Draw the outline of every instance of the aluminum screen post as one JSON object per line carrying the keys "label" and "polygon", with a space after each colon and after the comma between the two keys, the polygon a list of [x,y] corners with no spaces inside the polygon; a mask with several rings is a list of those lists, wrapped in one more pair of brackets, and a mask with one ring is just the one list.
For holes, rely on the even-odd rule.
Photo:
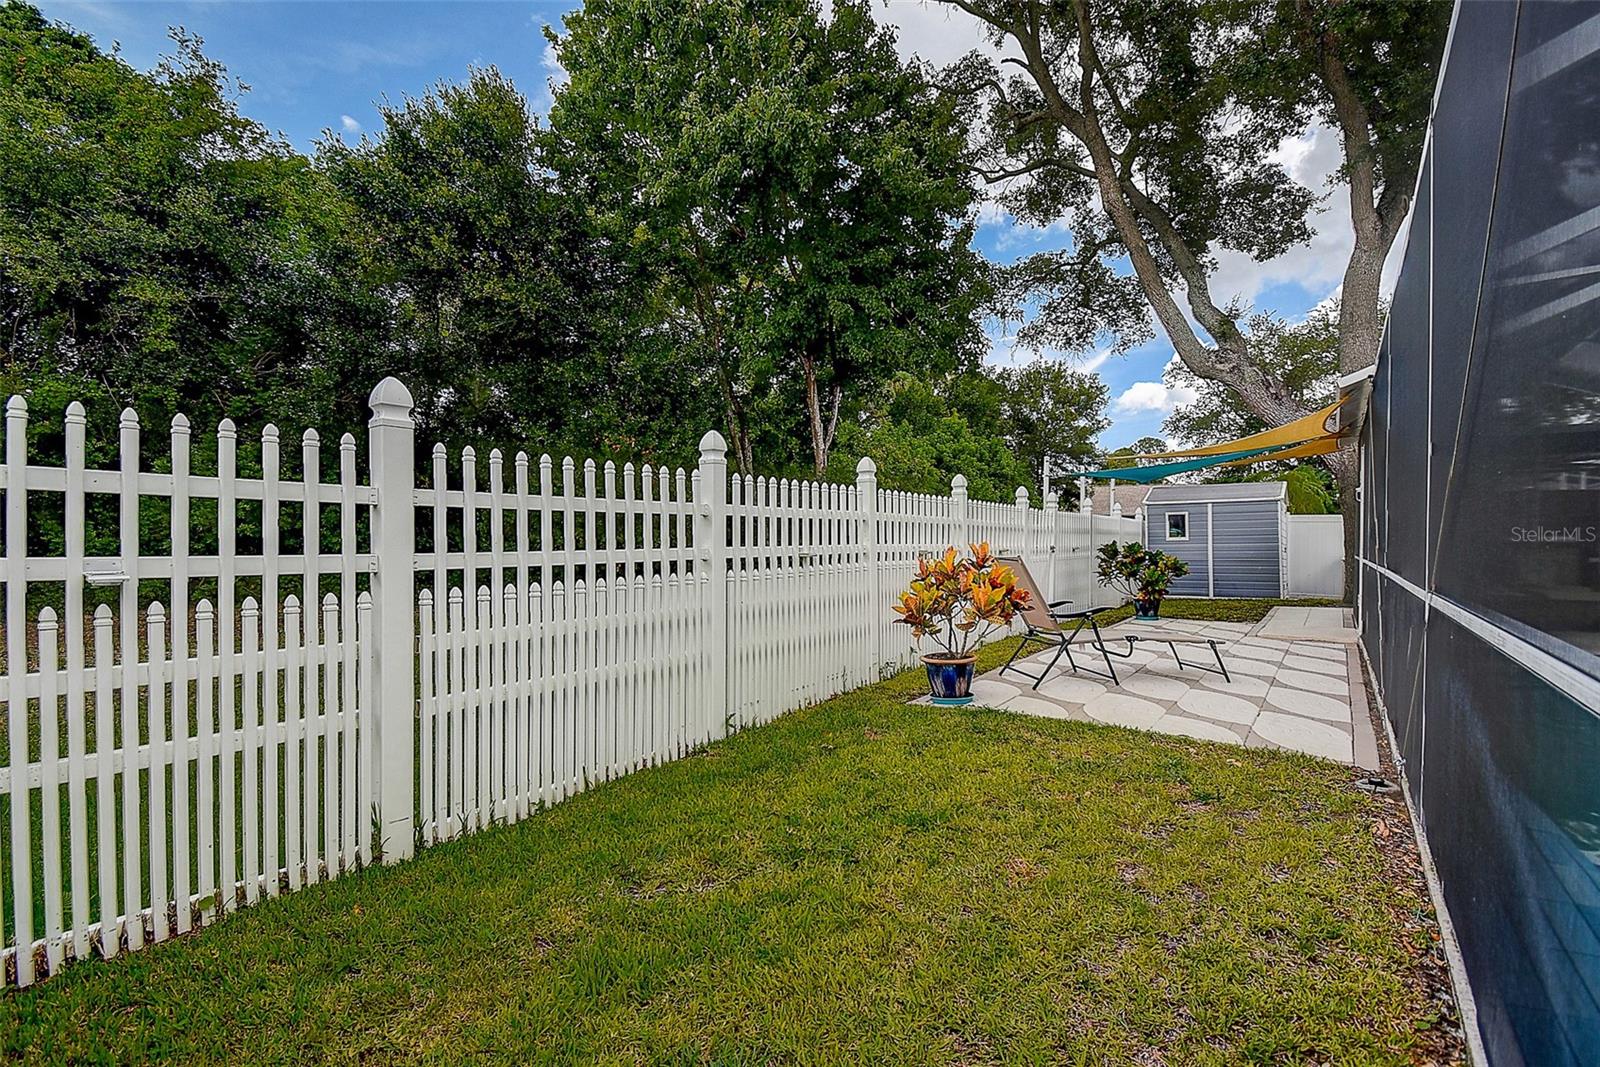
{"label": "aluminum screen post", "polygon": [[869,651],[872,657],[872,677],[876,677],[886,661],[884,652],[885,632],[884,614],[889,610],[883,587],[883,567],[879,549],[879,536],[877,516],[877,488],[876,465],[872,458],[863,456],[856,466],[856,483],[861,522],[861,532],[858,541],[867,570],[867,586],[871,600],[869,610]]}
{"label": "aluminum screen post", "polygon": [[700,456],[695,494],[695,533],[696,557],[710,580],[701,583],[707,636],[705,697],[709,739],[718,739],[727,736],[729,722],[728,617],[728,531],[726,495],[728,486],[725,439],[716,430],[710,430],[699,441]]}
{"label": "aluminum screen post", "polygon": [[[413,398],[404,384],[390,376],[379,383],[370,395],[369,448],[370,481],[377,497],[371,526],[372,592],[374,603],[374,691],[362,708],[371,714],[373,783],[371,793],[380,830],[383,862],[393,863],[410,857],[414,852],[415,694],[415,525],[412,498],[415,485]],[[369,832],[365,818],[361,818],[359,832]]]}

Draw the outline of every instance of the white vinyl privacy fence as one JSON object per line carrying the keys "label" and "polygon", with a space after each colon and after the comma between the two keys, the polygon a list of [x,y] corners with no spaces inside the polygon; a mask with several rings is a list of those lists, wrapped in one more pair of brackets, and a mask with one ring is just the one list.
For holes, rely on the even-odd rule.
{"label": "white vinyl privacy fence", "polygon": [[[270,425],[248,444],[243,477],[237,428],[225,420],[203,450],[207,470],[192,469],[190,425],[180,415],[154,448],[134,412],[122,413],[118,468],[88,468],[84,409],[68,408],[60,453],[29,456],[27,404],[9,401],[0,484],[5,499],[4,744],[0,746],[0,894],[6,980],[26,985],[71,959],[138,950],[262,899],[550,805],[595,782],[661,761],[913,663],[916,654],[888,608],[920,555],[977,540],[1023,555],[1053,600],[1114,604],[1093,578],[1094,545],[1138,536],[1137,521],[1030,507],[1023,489],[1012,503],[969,501],[959,475],[948,497],[881,491],[869,459],[852,486],[728,475],[722,437],[707,433],[696,471],[516,455],[434,452],[418,464],[408,390],[390,378],[373,390],[363,479],[352,435],[329,457],[314,430],[287,444]],[[30,534],[55,524],[62,554],[30,553]]]}

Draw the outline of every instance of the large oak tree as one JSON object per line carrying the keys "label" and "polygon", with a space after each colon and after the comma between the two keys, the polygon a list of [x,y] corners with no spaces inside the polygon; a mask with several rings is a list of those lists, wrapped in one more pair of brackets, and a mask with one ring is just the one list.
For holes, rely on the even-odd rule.
{"label": "large oak tree", "polygon": [[[975,53],[944,75],[954,92],[982,101],[982,171],[1017,217],[1041,224],[1069,220],[1074,246],[1024,263],[1019,272],[1043,308],[1023,340],[1069,348],[1084,348],[1108,329],[1124,347],[1151,337],[1151,315],[1195,376],[1223,383],[1254,416],[1274,425],[1306,413],[1300,397],[1277,373],[1252,358],[1243,309],[1213,286],[1217,251],[1227,248],[1266,260],[1311,237],[1311,213],[1323,193],[1296,184],[1272,157],[1281,140],[1319,122],[1332,128],[1341,140],[1354,241],[1343,276],[1339,364],[1346,373],[1374,363],[1381,331],[1378,278],[1410,205],[1449,6],[1417,0],[1117,0],[947,0],[980,19],[1007,56],[1000,61]],[[1354,515],[1358,466],[1349,452],[1330,457],[1346,515]],[[1354,523],[1346,523],[1347,596],[1353,586]]]}

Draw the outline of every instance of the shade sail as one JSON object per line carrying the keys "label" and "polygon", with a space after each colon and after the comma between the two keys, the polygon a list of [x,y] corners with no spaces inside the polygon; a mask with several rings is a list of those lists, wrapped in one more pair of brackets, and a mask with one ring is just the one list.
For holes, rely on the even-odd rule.
{"label": "shade sail", "polygon": [[1218,456],[1228,453],[1266,449],[1298,444],[1333,434],[1337,434],[1340,428],[1339,412],[1345,400],[1341,398],[1319,410],[1275,428],[1229,441],[1196,448],[1141,455],[1137,459],[1174,459],[1186,457]]}
{"label": "shade sail", "polygon": [[1208,455],[1169,463],[1113,468],[1081,473],[1077,476],[1138,483],[1147,483],[1180,473],[1228,463],[1252,462],[1255,457],[1264,457],[1276,450],[1268,447]]}
{"label": "shade sail", "polygon": [[1228,467],[1249,465],[1254,463],[1304,458],[1330,454],[1338,450],[1343,442],[1339,436],[1330,434],[1303,443],[1278,450],[1271,451],[1267,454],[1231,460],[1217,465]]}

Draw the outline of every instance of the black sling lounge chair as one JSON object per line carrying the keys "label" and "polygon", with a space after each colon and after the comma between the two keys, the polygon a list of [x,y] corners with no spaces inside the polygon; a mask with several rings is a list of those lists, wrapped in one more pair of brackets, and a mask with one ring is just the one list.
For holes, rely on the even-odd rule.
{"label": "black sling lounge chair", "polygon": [[[1073,602],[1066,600],[1047,603],[1022,558],[996,557],[1016,573],[1018,587],[1030,593],[1030,607],[1020,613],[1027,628],[1022,641],[999,673],[1013,672],[1033,680],[1032,688],[1036,690],[1064,655],[1074,673],[1079,671],[1107,679],[1114,685],[1120,685],[1112,658],[1129,659],[1140,640],[1167,644],[1179,666],[1218,674],[1231,681],[1217,642],[1210,638],[1122,634],[1114,640],[1127,640],[1127,651],[1116,651],[1107,644],[1095,617],[1114,608],[1091,608],[1075,611],[1063,610]],[[1034,675],[1015,664],[1031,643],[1046,649],[1054,647],[1056,652],[1042,672]],[[1203,644],[1208,646],[1217,664],[1215,668],[1203,664],[1182,661],[1177,644]],[[1081,651],[1091,650],[1101,656],[1106,670],[1079,663],[1072,651],[1075,643]]]}

